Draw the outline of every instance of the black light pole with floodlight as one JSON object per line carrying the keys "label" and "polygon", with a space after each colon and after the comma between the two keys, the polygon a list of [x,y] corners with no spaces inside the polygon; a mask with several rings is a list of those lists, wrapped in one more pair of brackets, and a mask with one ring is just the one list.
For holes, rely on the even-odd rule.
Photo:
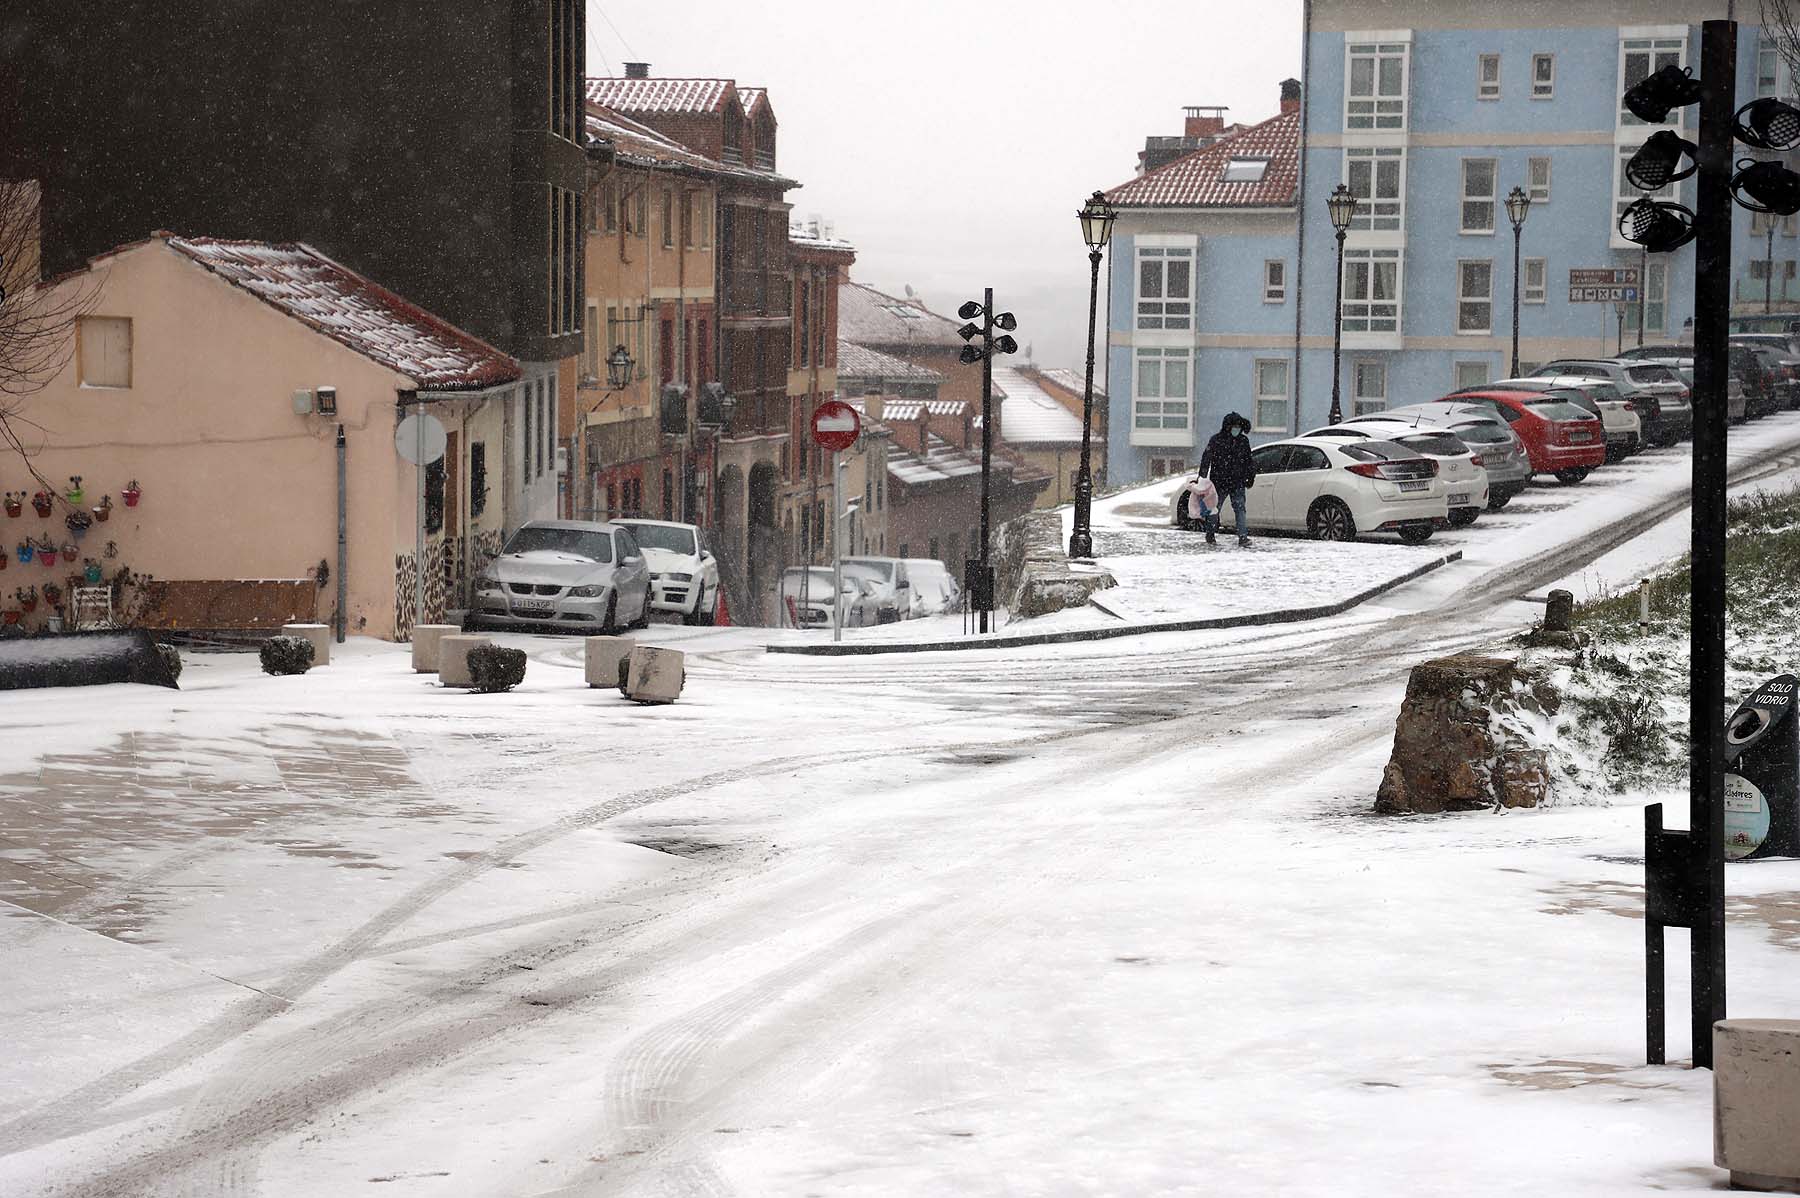
{"label": "black light pole with floodlight", "polygon": [[1117,213],[1101,191],[1095,191],[1078,214],[1084,242],[1088,245],[1091,271],[1089,321],[1081,448],[1075,492],[1073,528],[1069,544],[1069,556],[1073,559],[1087,559],[1092,557],[1091,515],[1092,483],[1090,454],[1094,372],[1095,368],[1098,283],[1101,262]]}
{"label": "black light pole with floodlight", "polygon": [[635,361],[623,344],[615,346],[605,359],[607,372],[606,387],[598,398],[577,413],[577,423],[579,467],[584,481],[584,510],[581,518],[592,519],[594,514],[594,479],[588,463],[587,417],[611,395],[620,391],[630,384]]}
{"label": "black light pole with floodlight", "polygon": [[1336,271],[1337,282],[1334,295],[1333,372],[1329,423],[1336,425],[1341,419],[1341,357],[1343,266],[1346,235],[1358,207],[1358,200],[1346,185],[1340,183],[1331,194],[1327,202],[1330,219],[1335,231],[1337,248]]}
{"label": "black light pole with floodlight", "polygon": [[[967,301],[958,309],[958,316],[966,322],[957,332],[966,343],[958,358],[965,364],[981,361],[983,368],[982,391],[982,431],[979,558],[964,565],[964,586],[972,607],[979,612],[979,631],[987,633],[994,605],[994,574],[991,564],[990,541],[990,491],[992,436],[992,358],[995,353],[1011,354],[1017,351],[1017,341],[1009,334],[1018,327],[1012,312],[994,313],[993,290],[987,287],[982,301]],[[982,317],[982,325],[972,323],[976,316]],[[1003,330],[1000,336],[993,335],[996,328]]]}
{"label": "black light pole with floodlight", "polygon": [[1516,185],[1509,193],[1505,201],[1505,206],[1514,234],[1512,310],[1511,370],[1510,377],[1518,378],[1520,369],[1519,341],[1520,333],[1520,258],[1522,231],[1531,203],[1528,194]]}

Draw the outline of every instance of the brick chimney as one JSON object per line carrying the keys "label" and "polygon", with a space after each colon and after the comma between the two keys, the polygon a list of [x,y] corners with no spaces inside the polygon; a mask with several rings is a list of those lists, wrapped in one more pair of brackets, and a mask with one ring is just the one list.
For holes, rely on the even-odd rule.
{"label": "brick chimney", "polygon": [[632,79],[649,79],[650,64],[645,62],[624,62],[625,78]]}
{"label": "brick chimney", "polygon": [[1288,78],[1280,82],[1280,112],[1285,113],[1298,112],[1301,106],[1302,86],[1298,79]]}
{"label": "brick chimney", "polygon": [[1223,106],[1189,106],[1184,108],[1184,136],[1190,138],[1204,138],[1216,136],[1224,130],[1224,113],[1229,110]]}

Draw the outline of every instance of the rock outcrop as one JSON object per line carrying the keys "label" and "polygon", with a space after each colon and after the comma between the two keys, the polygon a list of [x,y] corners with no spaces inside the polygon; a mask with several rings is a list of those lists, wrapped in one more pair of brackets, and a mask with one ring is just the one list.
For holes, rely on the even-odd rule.
{"label": "rock outcrop", "polygon": [[1470,654],[1437,659],[1415,666],[1397,722],[1393,753],[1377,793],[1375,810],[1386,814],[1431,813],[1505,807],[1534,807],[1548,798],[1549,774],[1546,750],[1507,730],[1517,714],[1554,715],[1560,698],[1542,677],[1511,660]]}

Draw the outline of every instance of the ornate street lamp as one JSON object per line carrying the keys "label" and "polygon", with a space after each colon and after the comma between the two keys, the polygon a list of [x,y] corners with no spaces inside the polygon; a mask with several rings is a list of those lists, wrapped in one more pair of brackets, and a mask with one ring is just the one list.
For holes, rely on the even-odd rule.
{"label": "ornate street lamp", "polygon": [[578,466],[584,481],[585,507],[582,517],[591,519],[593,515],[593,478],[587,466],[587,416],[609,396],[622,390],[631,383],[635,362],[623,344],[616,346],[606,357],[606,388],[594,402],[577,412]]}
{"label": "ornate street lamp", "polygon": [[1505,208],[1514,232],[1511,369],[1509,377],[1518,378],[1520,368],[1519,351],[1520,256],[1522,229],[1530,207],[1529,195],[1521,188],[1515,185],[1510,191],[1505,201]]}
{"label": "ornate street lamp", "polygon": [[1334,299],[1333,375],[1329,422],[1335,425],[1342,419],[1341,400],[1341,351],[1343,262],[1346,234],[1358,207],[1358,199],[1345,184],[1340,183],[1331,194],[1327,202],[1330,219],[1336,233],[1337,255],[1337,282]]}
{"label": "ornate street lamp", "polygon": [[1084,242],[1088,245],[1091,271],[1089,322],[1081,449],[1077,478],[1073,527],[1069,547],[1069,556],[1074,559],[1092,558],[1091,515],[1092,482],[1090,447],[1095,356],[1098,279],[1103,252],[1107,247],[1117,212],[1100,191],[1096,191],[1078,213]]}

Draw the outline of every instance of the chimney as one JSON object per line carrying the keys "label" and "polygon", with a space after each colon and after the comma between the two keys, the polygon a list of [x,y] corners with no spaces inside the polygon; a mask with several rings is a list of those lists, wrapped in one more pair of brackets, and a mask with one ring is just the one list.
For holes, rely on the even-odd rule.
{"label": "chimney", "polygon": [[1224,114],[1228,109],[1223,106],[1190,106],[1184,108],[1185,121],[1184,128],[1184,136],[1190,138],[1204,138],[1216,136],[1222,132],[1224,127]]}
{"label": "chimney", "polygon": [[645,62],[624,62],[625,77],[629,79],[649,79],[650,64]]}
{"label": "chimney", "polygon": [[1280,82],[1280,112],[1285,113],[1298,112],[1301,106],[1302,86],[1298,79],[1288,78]]}

